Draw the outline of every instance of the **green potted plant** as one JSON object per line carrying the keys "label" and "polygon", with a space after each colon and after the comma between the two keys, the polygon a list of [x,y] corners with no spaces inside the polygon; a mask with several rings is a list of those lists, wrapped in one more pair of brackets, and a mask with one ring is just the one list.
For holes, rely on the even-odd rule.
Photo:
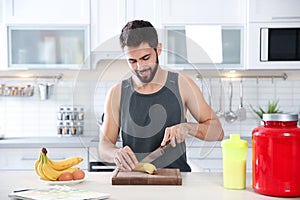
{"label": "green potted plant", "polygon": [[280,114],[284,112],[280,110],[278,104],[279,100],[276,101],[270,101],[268,102],[268,106],[267,110],[265,110],[260,106],[259,105],[257,109],[255,109],[251,104],[250,106],[251,110],[262,120],[263,116],[263,114],[268,113],[268,114],[273,113],[275,113]]}

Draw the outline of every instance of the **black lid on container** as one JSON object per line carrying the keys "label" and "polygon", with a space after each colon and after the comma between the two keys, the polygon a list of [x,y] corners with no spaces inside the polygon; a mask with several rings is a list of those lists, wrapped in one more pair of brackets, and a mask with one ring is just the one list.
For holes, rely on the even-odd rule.
{"label": "black lid on container", "polygon": [[263,114],[263,121],[298,121],[298,114]]}

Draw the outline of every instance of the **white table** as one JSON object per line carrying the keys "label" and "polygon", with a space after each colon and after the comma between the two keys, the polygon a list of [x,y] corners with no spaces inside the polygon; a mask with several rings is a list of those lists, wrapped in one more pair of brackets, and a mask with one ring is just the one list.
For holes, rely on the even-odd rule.
{"label": "white table", "polygon": [[[112,172],[88,172],[86,181],[72,186],[78,188],[112,194],[110,199],[114,200],[139,200],[170,199],[174,200],[178,199],[195,200],[199,199],[226,200],[266,200],[285,199],[283,198],[278,198],[262,195],[254,192],[251,187],[251,174],[247,174],[247,188],[244,190],[228,190],[223,188],[222,175],[221,173],[182,173],[183,181],[183,186],[148,186],[140,185],[136,186],[130,185],[125,186],[121,185],[116,186],[111,184]],[[39,178],[34,171],[0,171],[0,199],[2,200],[9,199],[8,194],[15,190],[38,187],[36,188],[48,186],[45,183],[40,181]]]}

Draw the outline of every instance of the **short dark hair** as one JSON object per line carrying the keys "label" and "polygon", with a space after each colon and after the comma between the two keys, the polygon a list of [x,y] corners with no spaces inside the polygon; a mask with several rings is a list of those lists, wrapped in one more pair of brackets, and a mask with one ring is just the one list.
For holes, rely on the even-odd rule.
{"label": "short dark hair", "polygon": [[142,43],[144,42],[148,43],[150,47],[155,48],[157,48],[158,42],[158,37],[156,29],[153,26],[150,22],[141,20],[135,20],[127,23],[124,27],[121,32],[120,38],[120,43],[122,50],[126,46],[130,46],[134,47],[138,46]]}

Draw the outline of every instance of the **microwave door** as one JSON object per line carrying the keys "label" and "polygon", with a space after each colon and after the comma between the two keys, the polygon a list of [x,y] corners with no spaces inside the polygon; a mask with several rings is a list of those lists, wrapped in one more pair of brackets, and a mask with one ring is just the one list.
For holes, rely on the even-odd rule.
{"label": "microwave door", "polygon": [[268,41],[269,29],[267,28],[261,28],[260,33],[261,33],[260,36],[260,61],[265,62],[263,61],[267,62],[268,60],[268,55],[269,53],[268,54],[269,43],[268,45],[269,39]]}

